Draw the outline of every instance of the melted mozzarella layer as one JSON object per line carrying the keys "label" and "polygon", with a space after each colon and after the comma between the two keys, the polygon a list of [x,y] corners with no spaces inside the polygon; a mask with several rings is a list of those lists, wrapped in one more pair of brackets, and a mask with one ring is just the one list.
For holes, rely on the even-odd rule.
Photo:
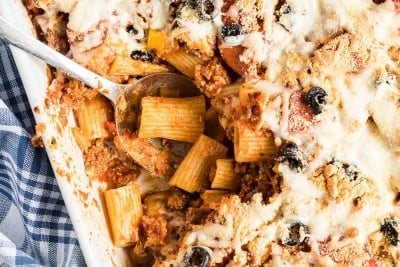
{"label": "melted mozzarella layer", "polygon": [[[276,216],[272,223],[268,219],[256,226],[250,222],[257,221],[259,215],[247,213],[243,223],[247,223],[248,231],[258,234],[263,233],[259,244],[266,244],[279,238],[278,226],[288,220],[300,220],[309,227],[309,238],[314,251],[318,251],[320,242],[331,236],[333,246],[341,246],[340,241],[348,229],[357,229],[358,233],[351,242],[365,244],[370,233],[379,231],[383,218],[399,213],[399,208],[393,203],[400,186],[400,158],[398,153],[400,126],[400,114],[398,105],[400,88],[398,82],[383,82],[377,87],[377,70],[394,65],[387,53],[390,46],[400,46],[400,22],[399,15],[394,13],[391,1],[376,6],[372,1],[326,0],[324,1],[286,1],[292,11],[280,17],[279,21],[265,19],[263,32],[251,33],[244,40],[244,46],[250,50],[243,54],[241,60],[245,62],[249,61],[246,57],[256,57],[256,61],[264,62],[267,69],[266,80],[251,82],[271,99],[263,111],[262,118],[265,126],[273,132],[276,138],[296,142],[309,157],[309,165],[306,173],[298,173],[283,163],[278,168],[284,179],[282,192],[270,205],[280,205],[279,213],[259,208],[259,213],[267,212]],[[289,67],[287,57],[289,53],[295,53],[305,58],[312,57],[315,50],[326,42],[325,38],[339,31],[348,32],[360,39],[359,44],[351,39],[350,48],[356,45],[366,46],[369,54],[365,65],[357,72],[348,72],[342,62],[342,55],[337,55],[335,63],[322,66],[317,76],[310,78],[309,84],[322,86],[329,94],[328,103],[313,125],[301,132],[290,132],[287,126],[289,110],[289,91],[297,88],[286,88],[281,76],[288,70],[301,70],[307,66],[303,61]],[[334,159],[356,165],[368,179],[368,196],[360,209],[355,209],[352,201],[331,199],[325,190],[317,187],[310,178],[313,172]],[[235,231],[230,224],[229,229],[224,227],[206,226],[195,232],[188,243],[208,243],[217,233],[226,233],[231,239]],[[269,5],[265,4],[265,14],[271,14]],[[235,251],[238,256],[241,252],[240,246],[235,245]],[[274,260],[278,267],[282,263],[278,256]],[[241,240],[244,245],[249,240]],[[399,65],[393,67],[399,71]]]}
{"label": "melted mozzarella layer", "polygon": [[[397,153],[400,128],[399,117],[399,85],[386,83],[377,88],[376,83],[376,69],[394,65],[386,53],[391,45],[398,46],[400,41],[399,35],[400,21],[393,11],[390,1],[378,6],[369,1],[357,2],[357,10],[354,9],[354,1],[322,1],[318,4],[299,1],[288,1],[294,11],[281,17],[279,23],[287,29],[283,34],[288,36],[272,34],[269,48],[276,56],[269,57],[267,64],[273,68],[277,65],[284,69],[286,62],[278,61],[280,57],[289,51],[304,54],[304,48],[296,45],[296,39],[306,36],[311,40],[328,35],[335,29],[343,28],[353,34],[362,36],[370,52],[365,69],[357,73],[344,73],[341,65],[329,65],[322,69],[324,73],[312,82],[320,83],[330,94],[331,98],[317,122],[308,129],[299,133],[291,133],[280,127],[283,117],[271,116],[271,109],[266,109],[263,115],[265,125],[281,138],[296,142],[309,155],[313,155],[308,172],[300,174],[286,166],[279,166],[284,178],[285,188],[281,195],[283,202],[283,218],[294,217],[309,225],[311,240],[324,240],[329,234],[338,238],[348,229],[355,227],[360,233],[356,238],[361,244],[365,242],[369,233],[379,230],[381,219],[399,211],[393,202],[400,185],[400,159]],[[375,200],[367,201],[361,210],[354,210],[353,204],[345,201],[338,203],[331,202],[324,208],[317,202],[322,199],[325,193],[310,184],[309,173],[334,159],[336,159],[356,165],[376,185]],[[276,82],[274,88],[279,87],[281,70],[277,70],[279,75],[271,76]],[[268,93],[270,86],[258,83],[259,88]],[[282,96],[287,88],[281,87]],[[371,122],[371,116],[378,129]],[[288,106],[280,105],[284,109]]]}

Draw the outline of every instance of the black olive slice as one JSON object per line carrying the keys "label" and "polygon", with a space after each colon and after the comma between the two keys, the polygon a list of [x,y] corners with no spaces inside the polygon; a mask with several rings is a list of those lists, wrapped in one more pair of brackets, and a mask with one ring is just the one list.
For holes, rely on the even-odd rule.
{"label": "black olive slice", "polygon": [[290,223],[289,221],[289,226],[283,231],[283,235],[281,238],[282,243],[285,245],[292,246],[296,246],[302,244],[306,238],[308,233],[308,227],[301,222],[299,221],[291,221]]}
{"label": "black olive slice", "polygon": [[241,25],[237,23],[233,23],[231,24],[225,25],[221,28],[220,33],[222,40],[228,44],[232,45],[236,45],[243,41],[244,37],[244,33],[243,29]]}
{"label": "black olive slice", "polygon": [[153,62],[154,58],[152,54],[146,51],[136,50],[135,50],[131,52],[130,57],[135,60],[147,61],[148,62]]}
{"label": "black olive slice", "polygon": [[288,164],[291,169],[295,169],[298,173],[304,171],[307,165],[307,160],[306,156],[303,152],[299,150],[299,149],[296,143],[291,142],[287,144],[276,154],[275,160],[278,162],[284,162],[288,163]]}
{"label": "black olive slice", "polygon": [[391,245],[396,246],[398,246],[397,245],[399,241],[399,235],[397,230],[398,228],[398,222],[390,218],[385,218],[384,220],[384,224],[381,225],[380,230],[383,234],[388,240]]}
{"label": "black olive slice", "polygon": [[208,251],[203,247],[199,246],[196,246],[189,248],[187,252],[185,253],[183,261],[184,267],[208,267],[210,263],[210,255]]}
{"label": "black olive slice", "polygon": [[326,104],[327,103],[326,98],[327,94],[325,90],[320,87],[316,86],[314,86],[306,93],[305,98],[307,105],[311,108],[314,115],[318,115],[318,114],[322,113],[323,108]]}
{"label": "black olive slice", "polygon": [[213,0],[199,0],[198,2],[197,9],[199,18],[206,21],[209,21],[215,18],[217,14],[217,11]]}
{"label": "black olive slice", "polygon": [[372,0],[373,3],[378,5],[381,4],[385,3],[387,1],[385,0]]}
{"label": "black olive slice", "polygon": [[127,32],[132,35],[135,35],[139,33],[139,32],[133,25],[129,24],[130,25],[127,25],[125,29],[126,31]]}
{"label": "black olive slice", "polygon": [[198,5],[198,1],[194,0],[190,0],[180,3],[176,10],[175,14],[177,18],[192,20],[194,19],[198,19],[197,16]]}

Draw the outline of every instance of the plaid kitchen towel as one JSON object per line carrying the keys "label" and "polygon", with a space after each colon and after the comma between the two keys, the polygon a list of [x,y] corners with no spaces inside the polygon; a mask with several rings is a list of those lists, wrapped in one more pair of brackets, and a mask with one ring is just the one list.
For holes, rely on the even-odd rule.
{"label": "plaid kitchen towel", "polygon": [[0,266],[85,266],[85,262],[69,217],[52,170],[44,149],[34,148],[29,140],[34,132],[34,120],[15,64],[8,46],[0,38]]}

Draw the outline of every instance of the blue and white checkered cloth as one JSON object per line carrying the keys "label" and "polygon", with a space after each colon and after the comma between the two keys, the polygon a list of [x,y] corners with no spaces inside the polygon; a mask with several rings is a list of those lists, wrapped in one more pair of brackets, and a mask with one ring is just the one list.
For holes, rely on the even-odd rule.
{"label": "blue and white checkered cloth", "polygon": [[34,148],[31,144],[30,138],[34,132],[34,122],[33,115],[29,106],[25,92],[9,48],[4,42],[0,39],[0,266],[85,266],[85,262],[79,246],[78,242],[48,159],[44,149]]}

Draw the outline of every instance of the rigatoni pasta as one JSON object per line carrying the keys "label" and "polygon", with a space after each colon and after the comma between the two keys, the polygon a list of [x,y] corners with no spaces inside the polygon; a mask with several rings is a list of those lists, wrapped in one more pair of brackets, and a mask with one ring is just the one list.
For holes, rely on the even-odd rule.
{"label": "rigatoni pasta", "polygon": [[228,150],[227,148],[218,142],[204,135],[201,135],[186,156],[172,177],[169,182],[169,186],[175,186],[191,193],[198,192],[202,189],[206,180],[209,169],[215,162],[218,158],[225,158]]}
{"label": "rigatoni pasta", "polygon": [[173,51],[168,53],[163,56],[166,60],[178,70],[185,75],[191,78],[195,77],[194,76],[194,72],[195,66],[202,63],[202,60],[200,59],[195,55],[182,50],[176,50],[178,51]]}
{"label": "rigatoni pasta", "polygon": [[167,68],[158,64],[153,64],[153,63],[140,60],[136,60],[132,59],[128,56],[123,56],[119,55],[115,57],[115,58],[108,72],[109,75],[133,75],[137,76],[138,75],[142,76],[154,73],[163,72],[169,71]]}
{"label": "rigatoni pasta", "polygon": [[131,184],[114,189],[108,190],[104,193],[108,216],[114,243],[117,247],[125,247],[133,244],[139,241],[139,230],[140,220],[143,214],[143,211],[139,186],[135,183],[131,183]]}
{"label": "rigatoni pasta", "polygon": [[273,158],[277,150],[275,143],[273,134],[267,130],[256,130],[251,127],[245,123],[241,122],[237,122],[234,129],[234,150],[235,160],[238,162],[255,162],[269,159]]}
{"label": "rigatoni pasta", "polygon": [[142,110],[141,117],[141,121],[138,133],[139,138],[152,138],[159,137],[174,140],[192,143],[196,142],[199,137],[204,131],[205,100],[204,96],[195,96],[197,97],[179,98],[151,97],[143,97],[141,104]]}
{"label": "rigatoni pasta", "polygon": [[217,159],[216,162],[216,171],[211,184],[211,188],[214,189],[218,189],[229,190],[234,192],[239,188],[240,184],[240,177],[236,174],[234,170],[234,166],[235,162],[234,159]]}
{"label": "rigatoni pasta", "polygon": [[89,141],[100,138],[107,138],[111,137],[111,133],[107,130],[106,123],[113,121],[113,111],[112,107],[108,101],[101,95],[97,95],[97,96],[84,100],[80,108],[75,110],[75,117],[76,117],[79,129],[84,138]]}
{"label": "rigatoni pasta", "polygon": [[171,47],[166,48],[167,36],[163,32],[152,29],[150,29],[148,34],[147,45],[149,49],[153,49],[163,58],[169,63],[182,73],[190,78],[194,78],[194,72],[195,66],[202,63],[201,59],[195,55],[181,49],[171,49]]}

